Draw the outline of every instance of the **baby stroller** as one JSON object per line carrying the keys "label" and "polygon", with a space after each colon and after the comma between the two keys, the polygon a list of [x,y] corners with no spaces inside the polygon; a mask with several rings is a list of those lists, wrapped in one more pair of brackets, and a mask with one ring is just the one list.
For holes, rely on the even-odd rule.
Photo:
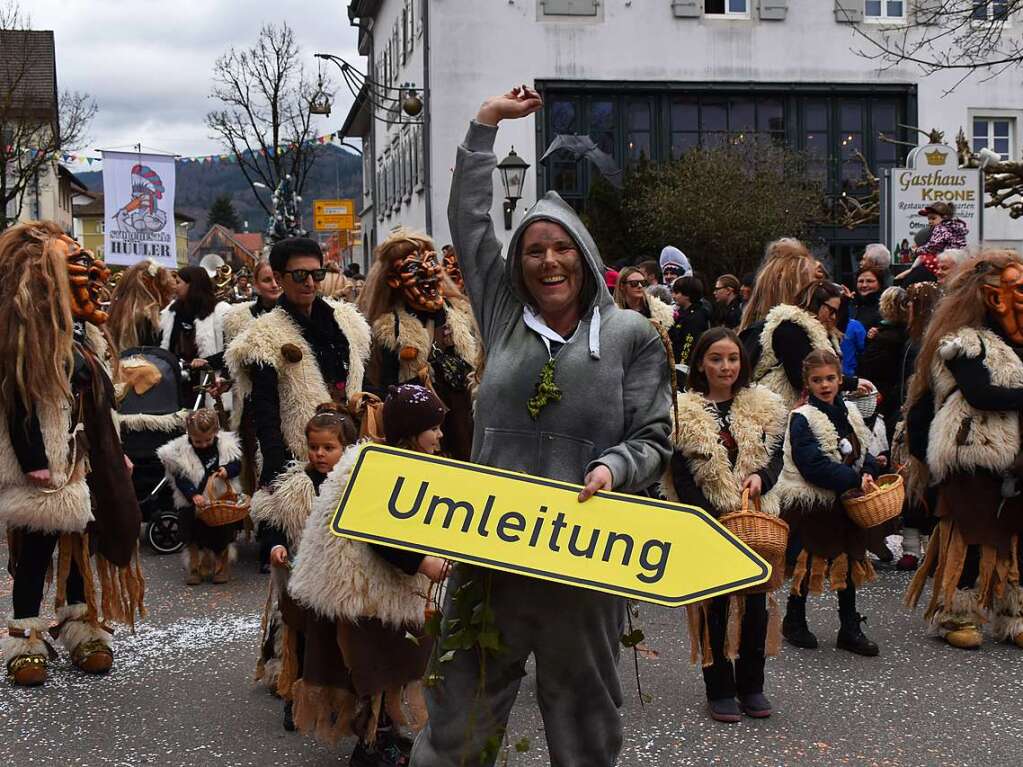
{"label": "baby stroller", "polygon": [[122,352],[117,385],[124,387],[124,395],[119,404],[119,425],[123,449],[135,466],[132,476],[136,496],[139,501],[145,526],[144,537],[147,544],[160,555],[178,552],[183,546],[179,533],[178,514],[173,505],[172,491],[163,466],[156,454],[157,449],[170,440],[184,433],[188,405],[194,410],[202,406],[203,393],[192,403],[182,403],[182,377],[188,373],[201,376],[202,392],[213,380],[213,372],[207,368],[183,372],[179,358],[161,347],[131,347]]}

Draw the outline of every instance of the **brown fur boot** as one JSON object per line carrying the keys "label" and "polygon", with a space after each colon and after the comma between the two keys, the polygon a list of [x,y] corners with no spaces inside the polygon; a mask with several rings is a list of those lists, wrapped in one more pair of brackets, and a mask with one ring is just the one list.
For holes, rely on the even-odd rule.
{"label": "brown fur boot", "polygon": [[213,584],[224,584],[229,582],[230,578],[230,570],[233,551],[232,546],[228,546],[223,552],[216,556],[212,578]]}
{"label": "brown fur boot", "polygon": [[201,563],[202,559],[198,546],[193,544],[186,547],[183,553],[183,559],[185,570],[185,584],[191,586],[195,586],[202,583]]}
{"label": "brown fur boot", "polygon": [[113,632],[94,618],[90,620],[88,616],[88,610],[85,604],[73,604],[58,609],[57,613],[60,629],[58,635],[61,642],[70,655],[73,663],[78,669],[90,674],[103,674],[111,669],[114,659],[112,646]]}
{"label": "brown fur boot", "polygon": [[8,676],[12,683],[18,686],[39,686],[47,680],[47,660],[57,657],[45,638],[48,621],[38,617],[11,620],[8,625],[8,635],[0,640],[0,649],[6,662]]}

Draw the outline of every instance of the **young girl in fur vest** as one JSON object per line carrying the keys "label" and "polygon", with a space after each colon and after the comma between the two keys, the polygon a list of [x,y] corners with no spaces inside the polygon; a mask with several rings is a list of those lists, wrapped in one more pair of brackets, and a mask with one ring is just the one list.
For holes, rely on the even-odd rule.
{"label": "young girl in fur vest", "polygon": [[188,414],[186,421],[186,433],[162,446],[157,452],[172,486],[174,503],[179,513],[179,527],[186,546],[184,553],[186,574],[185,583],[191,586],[200,584],[205,576],[212,575],[213,584],[227,583],[230,578],[230,562],[234,556],[233,541],[241,523],[211,527],[196,519],[196,512],[208,504],[206,493],[208,483],[215,478],[233,486],[240,472],[241,449],[236,434],[229,432],[220,432],[217,413],[208,407]]}
{"label": "young girl in fur vest", "polygon": [[330,402],[319,405],[305,428],[308,461],[292,463],[274,482],[270,489],[257,491],[253,496],[250,514],[254,523],[261,526],[273,568],[266,613],[264,617],[260,658],[257,664],[256,678],[285,700],[284,728],[293,731],[291,686],[301,673],[301,662],[309,628],[316,629],[315,621],[287,595],[287,586],[290,561],[297,553],[305,525],[321,486],[340,459],[345,447],[357,441],[357,429],[350,415],[337,404]]}
{"label": "young girl in fur vest", "polygon": [[[772,490],[781,469],[783,440],[787,411],[780,397],[764,387],[750,385],[750,365],[737,334],[720,326],[704,332],[692,352],[687,391],[677,396],[678,418],[669,477],[662,484],[670,499],[700,507],[716,517],[739,510],[744,490],[754,499],[759,499],[762,511],[778,515],[778,503]],[[719,722],[738,722],[742,714],[761,719],[771,715],[772,706],[763,694],[765,654],[776,654],[779,641],[776,606],[771,612],[775,618],[774,641],[768,641],[769,612],[767,592],[780,585],[785,570],[779,562],[771,583],[750,593],[719,597],[688,607],[692,662],[702,662],[710,715]]]}
{"label": "young girl in fur vest", "polygon": [[[423,727],[426,715],[420,684],[431,653],[431,642],[422,634],[429,582],[441,582],[446,575],[446,563],[441,559],[334,536],[329,525],[358,457],[358,449],[348,449],[323,483],[305,527],[288,588],[290,596],[311,613],[305,643],[302,677],[293,685],[294,719],[298,728],[331,743],[350,733],[360,738],[351,759],[351,765],[407,764],[411,743],[396,733],[396,726]],[[434,393],[421,386],[408,384],[391,388],[383,409],[383,421],[387,444],[430,454],[439,453],[445,407]]]}
{"label": "young girl in fur vest", "polygon": [[782,518],[790,525],[789,554],[795,557],[791,591],[783,624],[783,635],[794,646],[813,649],[819,646],[805,619],[807,593],[822,594],[826,575],[838,597],[841,626],[836,646],[861,655],[876,656],[879,648],[859,629],[863,619],[856,610],[856,588],[876,577],[866,554],[869,532],[856,526],[846,515],[839,496],[848,490],[868,489],[879,468],[868,449],[872,436],[857,408],[843,401],[840,392],[843,377],[839,357],[827,350],[814,350],[803,360],[803,380],[808,392],[808,402],[791,413],[785,438],[782,474],[776,489],[782,509]]}

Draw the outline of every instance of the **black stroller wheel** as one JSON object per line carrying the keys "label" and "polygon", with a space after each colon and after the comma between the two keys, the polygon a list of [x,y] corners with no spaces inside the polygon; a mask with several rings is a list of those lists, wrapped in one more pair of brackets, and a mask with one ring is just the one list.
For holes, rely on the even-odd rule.
{"label": "black stroller wheel", "polygon": [[146,527],[145,536],[148,544],[157,554],[172,554],[181,550],[183,546],[180,536],[178,515],[174,512],[168,511],[161,511],[150,520]]}

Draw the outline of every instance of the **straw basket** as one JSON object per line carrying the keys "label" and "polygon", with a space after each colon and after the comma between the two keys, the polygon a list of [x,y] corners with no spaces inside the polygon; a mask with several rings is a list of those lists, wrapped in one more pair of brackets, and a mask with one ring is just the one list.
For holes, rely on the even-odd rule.
{"label": "straw basket", "polygon": [[867,494],[855,498],[849,495],[856,491],[847,491],[841,499],[847,514],[856,525],[865,529],[876,527],[898,516],[901,512],[905,496],[905,488],[902,476],[898,474],[888,474],[880,477]]}
{"label": "straw basket", "polygon": [[750,510],[750,495],[748,490],[744,490],[742,496],[742,510],[721,516],[718,521],[733,534],[762,557],[772,563],[780,561],[786,550],[789,526],[779,518],[759,511],[759,500],[755,502],[756,510]]}
{"label": "straw basket", "polygon": [[856,406],[863,418],[867,419],[874,415],[877,408],[879,393],[876,389],[864,394],[853,393],[845,396],[846,401],[851,403]]}
{"label": "straw basket", "polygon": [[[209,502],[205,507],[196,510],[196,518],[204,524],[211,527],[216,527],[233,524],[244,520],[249,512],[250,499],[246,495],[236,493],[230,483],[216,477],[211,477],[207,484],[205,494]],[[223,493],[218,496],[214,494],[214,484],[219,481],[223,487]]]}

